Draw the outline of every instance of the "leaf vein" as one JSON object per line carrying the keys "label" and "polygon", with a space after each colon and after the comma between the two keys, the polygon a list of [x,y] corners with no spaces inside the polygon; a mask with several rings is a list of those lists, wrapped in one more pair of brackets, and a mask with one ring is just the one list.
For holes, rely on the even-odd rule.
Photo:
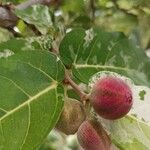
{"label": "leaf vein", "polygon": [[21,60],[21,62],[26,64],[37,70],[41,72],[46,76],[53,81],[56,81],[54,79],[45,72],[39,68],[38,68],[30,63],[31,62],[26,63],[28,62],[22,62]]}
{"label": "leaf vein", "polygon": [[7,117],[8,116],[17,111],[23,107],[27,105],[32,102],[32,101],[36,99],[42,95],[48,92],[53,89],[55,89],[57,85],[55,84],[54,84],[50,86],[45,89],[34,96],[29,98],[29,99],[17,107],[7,113],[7,114],[0,118],[0,122],[1,121]]}
{"label": "leaf vein", "polygon": [[80,44],[77,50],[77,52],[75,56],[74,63],[75,64],[77,60],[78,54],[81,46],[84,40],[85,39],[83,39]]}
{"label": "leaf vein", "polygon": [[89,55],[85,61],[85,64],[88,64],[88,62],[92,53],[92,52],[94,49],[94,47],[98,40],[98,38],[96,38],[90,50],[90,51]]}
{"label": "leaf vein", "polygon": [[6,109],[0,108],[0,111],[2,111],[6,113],[8,112]]}
{"label": "leaf vein", "polygon": [[84,65],[80,64],[76,64],[78,65],[75,65],[76,70],[78,68],[87,68],[85,67],[89,68],[93,67],[91,68],[100,68],[107,69],[105,68],[110,69],[114,69],[128,71],[132,71],[130,70],[136,71],[133,69],[124,68],[120,67],[110,66],[96,65],[91,65],[85,64],[87,65],[82,64]]}
{"label": "leaf vein", "polygon": [[1,77],[11,82],[12,83],[21,91],[28,97],[31,97],[27,92],[14,81],[11,79],[2,75],[1,73],[0,75]]}
{"label": "leaf vein", "polygon": [[25,136],[25,137],[20,148],[20,150],[22,149],[24,145],[28,135],[31,122],[30,121],[31,117],[31,113],[30,104],[28,102],[28,110],[29,108],[28,114],[29,116],[28,121],[28,125],[27,130]]}

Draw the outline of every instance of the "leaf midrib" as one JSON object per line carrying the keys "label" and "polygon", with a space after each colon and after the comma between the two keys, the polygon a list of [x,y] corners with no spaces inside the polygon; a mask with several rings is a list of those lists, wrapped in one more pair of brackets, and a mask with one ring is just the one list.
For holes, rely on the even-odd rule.
{"label": "leaf midrib", "polygon": [[82,64],[76,64],[75,67],[76,69],[81,68],[100,68],[107,69],[105,68],[112,69],[120,70],[129,71],[137,71],[137,70],[125,68],[124,66],[124,68],[120,67],[111,66],[101,65],[96,65]]}
{"label": "leaf midrib", "polygon": [[31,97],[23,103],[17,107],[7,113],[2,117],[0,119],[0,123],[1,125],[1,121],[7,117],[8,116],[12,114],[20,109],[25,106],[30,104],[31,102],[39,97],[44,94],[50,91],[51,90],[56,88],[57,86],[57,85],[55,82],[53,85],[49,86],[43,90],[32,97]]}

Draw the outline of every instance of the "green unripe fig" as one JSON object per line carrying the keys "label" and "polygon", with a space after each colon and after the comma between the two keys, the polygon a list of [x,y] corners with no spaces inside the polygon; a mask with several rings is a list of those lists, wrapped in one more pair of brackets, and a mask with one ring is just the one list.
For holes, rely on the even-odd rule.
{"label": "green unripe fig", "polygon": [[90,120],[84,121],[80,127],[79,128],[77,134],[77,136],[79,143],[84,150],[110,150],[111,145],[111,141],[109,137],[106,132],[98,121],[92,119]]}
{"label": "green unripe fig", "polygon": [[86,117],[85,111],[82,103],[74,99],[69,99],[71,98],[67,99],[64,103],[64,107],[58,122],[57,121],[56,129],[57,129],[62,132],[66,134],[67,135],[75,134],[77,131],[79,127],[85,119]]}

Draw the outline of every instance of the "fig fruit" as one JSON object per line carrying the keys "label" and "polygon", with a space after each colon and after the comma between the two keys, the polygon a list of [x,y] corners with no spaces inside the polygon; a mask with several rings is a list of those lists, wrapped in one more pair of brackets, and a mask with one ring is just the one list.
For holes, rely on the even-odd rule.
{"label": "fig fruit", "polygon": [[91,119],[89,120],[87,120],[82,123],[78,130],[77,135],[77,136],[79,143],[84,150],[110,150],[111,145],[111,141],[109,137],[106,132],[98,121]]}
{"label": "fig fruit", "polygon": [[83,104],[80,102],[74,99],[69,99],[71,98],[67,99],[64,103],[64,107],[58,122],[57,121],[56,129],[57,129],[62,132],[66,134],[67,135],[75,134],[77,131],[79,127],[86,118],[86,116]]}
{"label": "fig fruit", "polygon": [[96,113],[97,113],[103,118],[111,120],[118,119],[126,115],[130,110],[132,106],[133,102],[132,92],[131,89],[127,83],[122,79],[114,76],[108,75],[97,80],[93,86],[90,98],[90,101]]}

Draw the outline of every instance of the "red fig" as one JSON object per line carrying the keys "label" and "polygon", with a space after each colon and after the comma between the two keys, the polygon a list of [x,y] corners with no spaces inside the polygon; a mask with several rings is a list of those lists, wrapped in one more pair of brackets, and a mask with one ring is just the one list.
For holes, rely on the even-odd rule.
{"label": "red fig", "polygon": [[57,129],[66,134],[67,135],[75,134],[77,131],[79,127],[82,123],[85,120],[86,116],[83,104],[80,102],[74,99],[71,99],[69,98],[65,101],[64,106],[64,107],[58,122],[57,121],[56,129]]}
{"label": "red fig", "polygon": [[111,142],[109,137],[106,132],[98,121],[92,120],[87,120],[86,122],[85,120],[79,128],[77,134],[77,136],[79,143],[84,150],[110,150]]}
{"label": "red fig", "polygon": [[106,76],[101,78],[96,81],[94,86],[93,87],[90,99],[92,105],[95,111],[103,118],[112,120],[114,119],[118,119],[126,115],[130,110],[132,106],[133,102],[132,93],[131,89],[125,81],[124,81],[120,78],[113,76]]}

